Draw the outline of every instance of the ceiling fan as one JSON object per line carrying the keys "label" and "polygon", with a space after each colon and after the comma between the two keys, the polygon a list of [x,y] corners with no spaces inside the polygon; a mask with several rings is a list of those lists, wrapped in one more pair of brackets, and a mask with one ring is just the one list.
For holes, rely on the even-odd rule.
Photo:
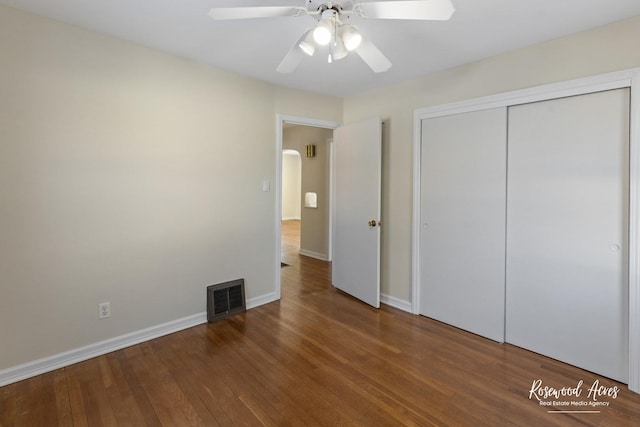
{"label": "ceiling fan", "polygon": [[344,58],[351,52],[357,53],[366,64],[376,73],[387,71],[392,65],[382,52],[371,42],[365,38],[355,26],[347,23],[351,17],[370,19],[421,20],[449,20],[455,10],[450,0],[433,0],[361,1],[340,0],[336,1],[318,0],[305,0],[306,7],[284,6],[212,8],[209,13],[210,17],[216,20],[229,20],[280,17],[294,17],[309,16],[318,21],[315,25],[304,32],[280,63],[276,70],[281,73],[292,73],[306,55],[313,56],[318,47],[328,46],[329,50],[328,63]]}

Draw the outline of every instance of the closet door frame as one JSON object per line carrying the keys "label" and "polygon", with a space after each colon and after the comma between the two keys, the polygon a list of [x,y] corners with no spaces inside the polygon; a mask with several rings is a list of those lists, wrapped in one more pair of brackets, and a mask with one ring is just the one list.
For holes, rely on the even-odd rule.
{"label": "closet door frame", "polygon": [[508,107],[528,103],[622,88],[630,88],[630,99],[629,218],[629,377],[628,388],[633,391],[640,394],[640,67],[628,70],[515,91],[437,106],[418,109],[414,110],[413,189],[412,254],[412,313],[420,314],[420,287],[421,279],[420,264],[421,172],[422,120],[437,117],[502,107]]}

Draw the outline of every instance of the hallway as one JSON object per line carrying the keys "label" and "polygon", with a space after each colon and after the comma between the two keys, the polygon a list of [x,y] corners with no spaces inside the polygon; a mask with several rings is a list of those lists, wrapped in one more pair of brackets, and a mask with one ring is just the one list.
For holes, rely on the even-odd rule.
{"label": "hallway", "polygon": [[336,291],[331,285],[331,263],[306,256],[298,255],[300,238],[300,221],[296,220],[288,220],[282,222],[282,261],[289,266],[281,268],[281,290],[283,299],[298,296],[306,296],[329,290]]}

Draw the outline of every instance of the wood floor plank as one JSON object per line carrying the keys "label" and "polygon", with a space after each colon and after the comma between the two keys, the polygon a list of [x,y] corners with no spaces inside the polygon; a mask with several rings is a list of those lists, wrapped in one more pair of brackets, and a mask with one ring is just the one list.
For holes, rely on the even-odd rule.
{"label": "wood floor plank", "polygon": [[[343,419],[343,415],[339,413],[333,413],[323,398],[323,391],[318,387],[307,387],[307,383],[303,381],[306,376],[307,370],[313,369],[313,365],[307,360],[296,357],[296,348],[288,347],[284,341],[279,351],[272,355],[280,360],[275,364],[265,366],[258,361],[254,360],[252,353],[259,354],[263,351],[256,352],[250,350],[255,349],[261,347],[253,340],[238,340],[231,329],[227,329],[225,335],[237,351],[235,359],[246,363],[236,364],[231,368],[236,370],[236,374],[252,385],[251,390],[263,390],[266,395],[282,396],[286,398],[279,407],[285,414],[290,412],[299,413],[305,420],[310,421],[321,419],[330,415],[333,422],[339,425],[344,424],[347,420]],[[279,369],[278,366],[287,366],[286,370]],[[289,393],[284,393],[285,389]]]}
{"label": "wood floor plank", "polygon": [[12,426],[18,418],[16,411],[17,388],[19,384],[11,384],[0,388],[0,427],[9,426],[11,422]]}
{"label": "wood floor plank", "polygon": [[65,368],[69,379],[70,398],[74,422],[74,425],[84,425],[91,426],[95,425],[108,426],[116,426],[116,421],[115,416],[108,397],[108,393],[105,384],[101,367],[101,360],[107,356],[100,356],[100,357]]}
{"label": "wood floor plank", "polygon": [[150,426],[160,426],[161,423],[154,410],[147,394],[141,384],[133,367],[133,363],[144,363],[144,358],[142,355],[142,346],[135,346],[118,352],[110,353],[109,358],[112,366],[117,364],[117,368],[112,368],[116,373],[116,382],[118,389],[112,391],[109,397],[111,401],[117,400],[119,395],[121,400],[126,400],[123,405],[130,410],[129,415],[132,425],[136,424]]}
{"label": "wood floor plank", "polygon": [[54,384],[55,373],[49,373],[36,377],[31,381],[18,383],[16,390],[16,414],[18,417],[17,425],[31,426],[36,425],[45,425],[51,422],[55,423],[58,417],[57,412],[57,400],[55,395]]}
{"label": "wood floor plank", "polygon": [[117,426],[155,425],[153,422],[149,423],[144,415],[131,387],[127,375],[123,369],[121,359],[124,353],[116,352],[108,355],[100,362],[104,370],[108,370],[109,374],[108,380],[104,380],[107,388],[107,394],[110,404],[113,409]]}
{"label": "wood floor plank", "polygon": [[66,374],[64,368],[53,372],[53,385],[56,402],[57,424],[60,425],[72,425],[72,414]]}
{"label": "wood floor plank", "polygon": [[[622,384],[508,344],[500,344],[425,317],[412,315],[390,307],[372,308],[331,287],[329,263],[298,255],[299,221],[283,222],[283,261],[290,265],[282,269],[282,300],[212,324],[201,325],[11,385],[0,388],[0,427],[30,426],[400,426],[640,426],[640,397]],[[537,378],[554,387],[575,385],[582,379],[586,388],[595,380],[619,387],[619,396],[597,414],[551,413],[527,394]]]}

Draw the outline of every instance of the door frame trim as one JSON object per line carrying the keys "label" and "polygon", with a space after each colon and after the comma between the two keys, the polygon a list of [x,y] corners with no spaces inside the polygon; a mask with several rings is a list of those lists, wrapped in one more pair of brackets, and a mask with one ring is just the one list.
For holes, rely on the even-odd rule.
{"label": "door frame trim", "polygon": [[[311,118],[290,115],[276,114],[276,148],[275,205],[275,260],[274,264],[275,268],[275,300],[281,299],[281,270],[280,266],[282,254],[281,245],[281,238],[282,228],[281,224],[282,216],[282,160],[283,138],[283,123],[321,128],[334,129],[340,126],[342,123]],[[333,194],[332,190],[333,174],[333,145],[329,144],[329,200],[330,206],[333,206]],[[332,260],[332,243],[331,238],[332,234],[333,212],[332,207],[329,212],[329,237],[327,256],[328,260]]]}
{"label": "door frame trim", "polygon": [[421,188],[421,124],[424,119],[501,107],[507,107],[522,104],[621,88],[630,88],[630,96],[629,199],[629,375],[628,388],[633,391],[640,394],[640,201],[640,68],[626,70],[508,92],[441,105],[422,108],[414,110],[413,127],[413,208],[412,231],[412,313],[420,314],[420,225],[421,211],[420,206]]}

